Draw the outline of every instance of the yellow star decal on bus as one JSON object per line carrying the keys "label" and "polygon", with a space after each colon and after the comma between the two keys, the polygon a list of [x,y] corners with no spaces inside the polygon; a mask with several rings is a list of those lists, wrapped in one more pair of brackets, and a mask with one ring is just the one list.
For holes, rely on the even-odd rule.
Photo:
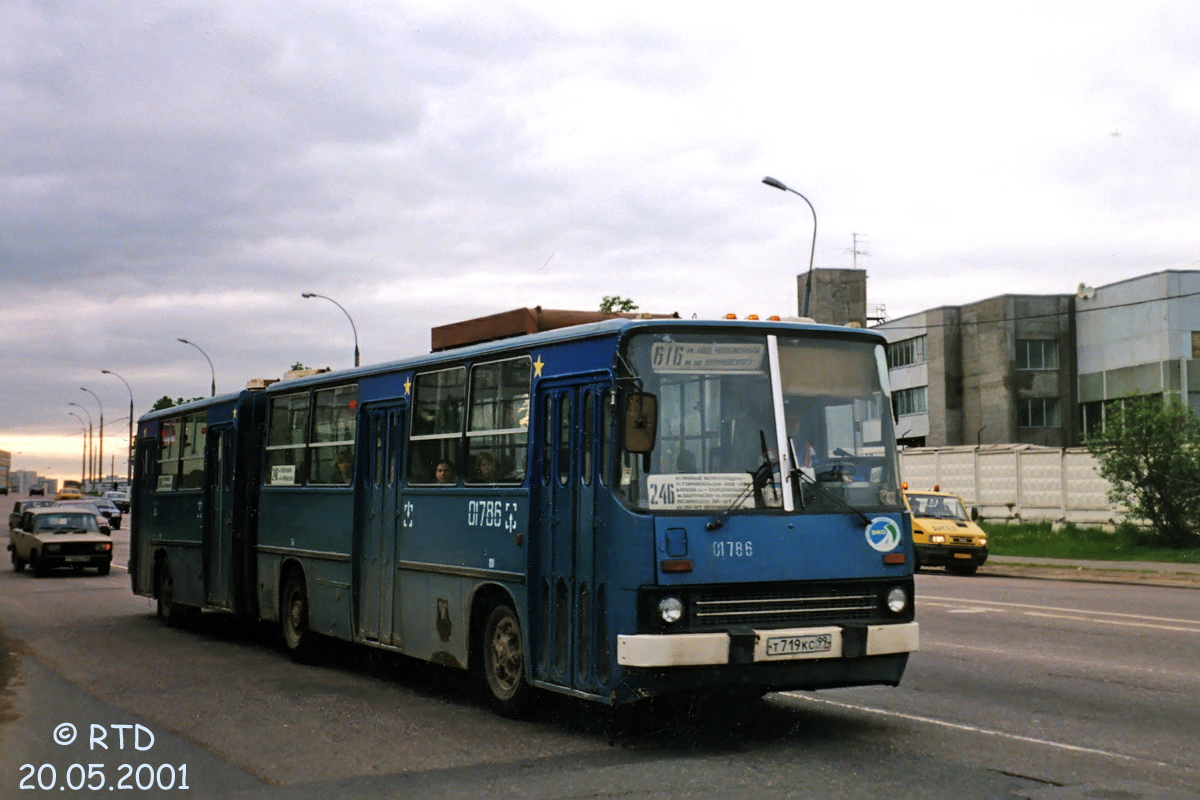
{"label": "yellow star decal on bus", "polygon": [[406,396],[410,394],[411,384],[411,378],[406,378],[404,385],[404,393]]}
{"label": "yellow star decal on bus", "polygon": [[536,361],[533,364],[535,371],[535,377],[541,377],[542,373],[542,368],[544,367],[544,363],[541,359],[539,354]]}

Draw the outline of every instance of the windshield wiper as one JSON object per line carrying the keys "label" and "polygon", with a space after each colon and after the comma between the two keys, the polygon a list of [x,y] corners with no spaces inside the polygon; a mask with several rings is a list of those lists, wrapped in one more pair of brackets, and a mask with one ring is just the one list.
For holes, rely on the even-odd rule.
{"label": "windshield wiper", "polygon": [[[824,496],[854,513],[862,519],[866,525],[871,525],[871,520],[861,510],[839,497],[823,486],[813,477],[804,472],[802,468],[795,466],[790,473],[790,478],[794,480],[804,479]],[[803,493],[796,484],[797,492],[800,497],[801,508],[804,508]],[[794,445],[789,439],[789,444],[795,453]]]}
{"label": "windshield wiper", "polygon": [[[753,471],[746,471],[751,477],[751,483],[732,501],[730,505],[706,525],[706,530],[715,531],[722,527],[733,509],[738,508],[753,492],[761,492],[769,480],[772,485],[773,497],[778,500],[778,491],[774,482],[774,472],[766,445],[764,432],[760,429],[760,442],[765,461]],[[760,494],[758,498],[766,506]]]}

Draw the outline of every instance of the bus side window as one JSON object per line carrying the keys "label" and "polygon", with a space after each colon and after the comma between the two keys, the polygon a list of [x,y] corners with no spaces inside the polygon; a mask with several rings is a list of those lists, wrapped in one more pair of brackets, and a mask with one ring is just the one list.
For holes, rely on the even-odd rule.
{"label": "bus side window", "polygon": [[[439,485],[456,485],[460,478],[466,392],[466,367],[457,367],[416,375],[414,383],[408,470],[408,482],[414,484]],[[438,466],[442,464],[442,475],[439,479]]]}

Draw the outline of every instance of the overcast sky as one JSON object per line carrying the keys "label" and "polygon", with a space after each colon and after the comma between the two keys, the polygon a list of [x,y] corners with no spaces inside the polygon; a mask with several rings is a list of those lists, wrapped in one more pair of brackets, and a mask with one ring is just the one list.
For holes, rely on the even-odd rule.
{"label": "overcast sky", "polygon": [[331,302],[300,297],[306,290],[335,298],[355,319],[364,364],[428,351],[430,326],[524,306],[595,310],[604,294],[630,297],[646,311],[699,315],[796,313],[796,276],[808,267],[813,218],[802,199],[760,183],[769,174],[807,195],[818,215],[817,267],[851,267],[855,232],[871,304],[885,304],[890,317],[1007,293],[1062,293],[1166,269],[1200,269],[1200,13],[1193,2],[830,3],[524,2],[394,1],[132,3],[7,0],[0,7],[0,449],[14,451],[13,468],[77,477],[82,446],[74,401],[99,414],[88,388],[104,403],[107,454],[123,451],[129,395],[110,369],[131,383],[138,416],[158,397],[207,395],[211,378],[204,356],[176,339],[190,338],[212,358],[219,392],[238,390],[249,378],[278,376],[293,363],[340,368],[353,364],[350,322]]}

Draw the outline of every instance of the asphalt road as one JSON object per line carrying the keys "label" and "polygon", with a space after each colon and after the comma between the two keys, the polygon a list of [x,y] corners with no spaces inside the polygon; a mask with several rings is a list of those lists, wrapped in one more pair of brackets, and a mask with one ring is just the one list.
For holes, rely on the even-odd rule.
{"label": "asphalt road", "polygon": [[572,700],[550,700],[532,720],[514,721],[492,715],[459,674],[354,647],[332,646],[323,664],[307,668],[290,663],[269,627],[239,625],[210,613],[186,630],[167,629],[154,618],[152,601],[131,596],[123,568],[106,577],[66,575],[37,579],[5,569],[0,578],[0,798],[104,796],[191,798],[630,797],[826,797],[1083,799],[1200,798],[1200,593],[1192,589],[930,574],[917,576],[922,642],[901,687],[781,694],[741,708],[649,707],[616,714]]}

